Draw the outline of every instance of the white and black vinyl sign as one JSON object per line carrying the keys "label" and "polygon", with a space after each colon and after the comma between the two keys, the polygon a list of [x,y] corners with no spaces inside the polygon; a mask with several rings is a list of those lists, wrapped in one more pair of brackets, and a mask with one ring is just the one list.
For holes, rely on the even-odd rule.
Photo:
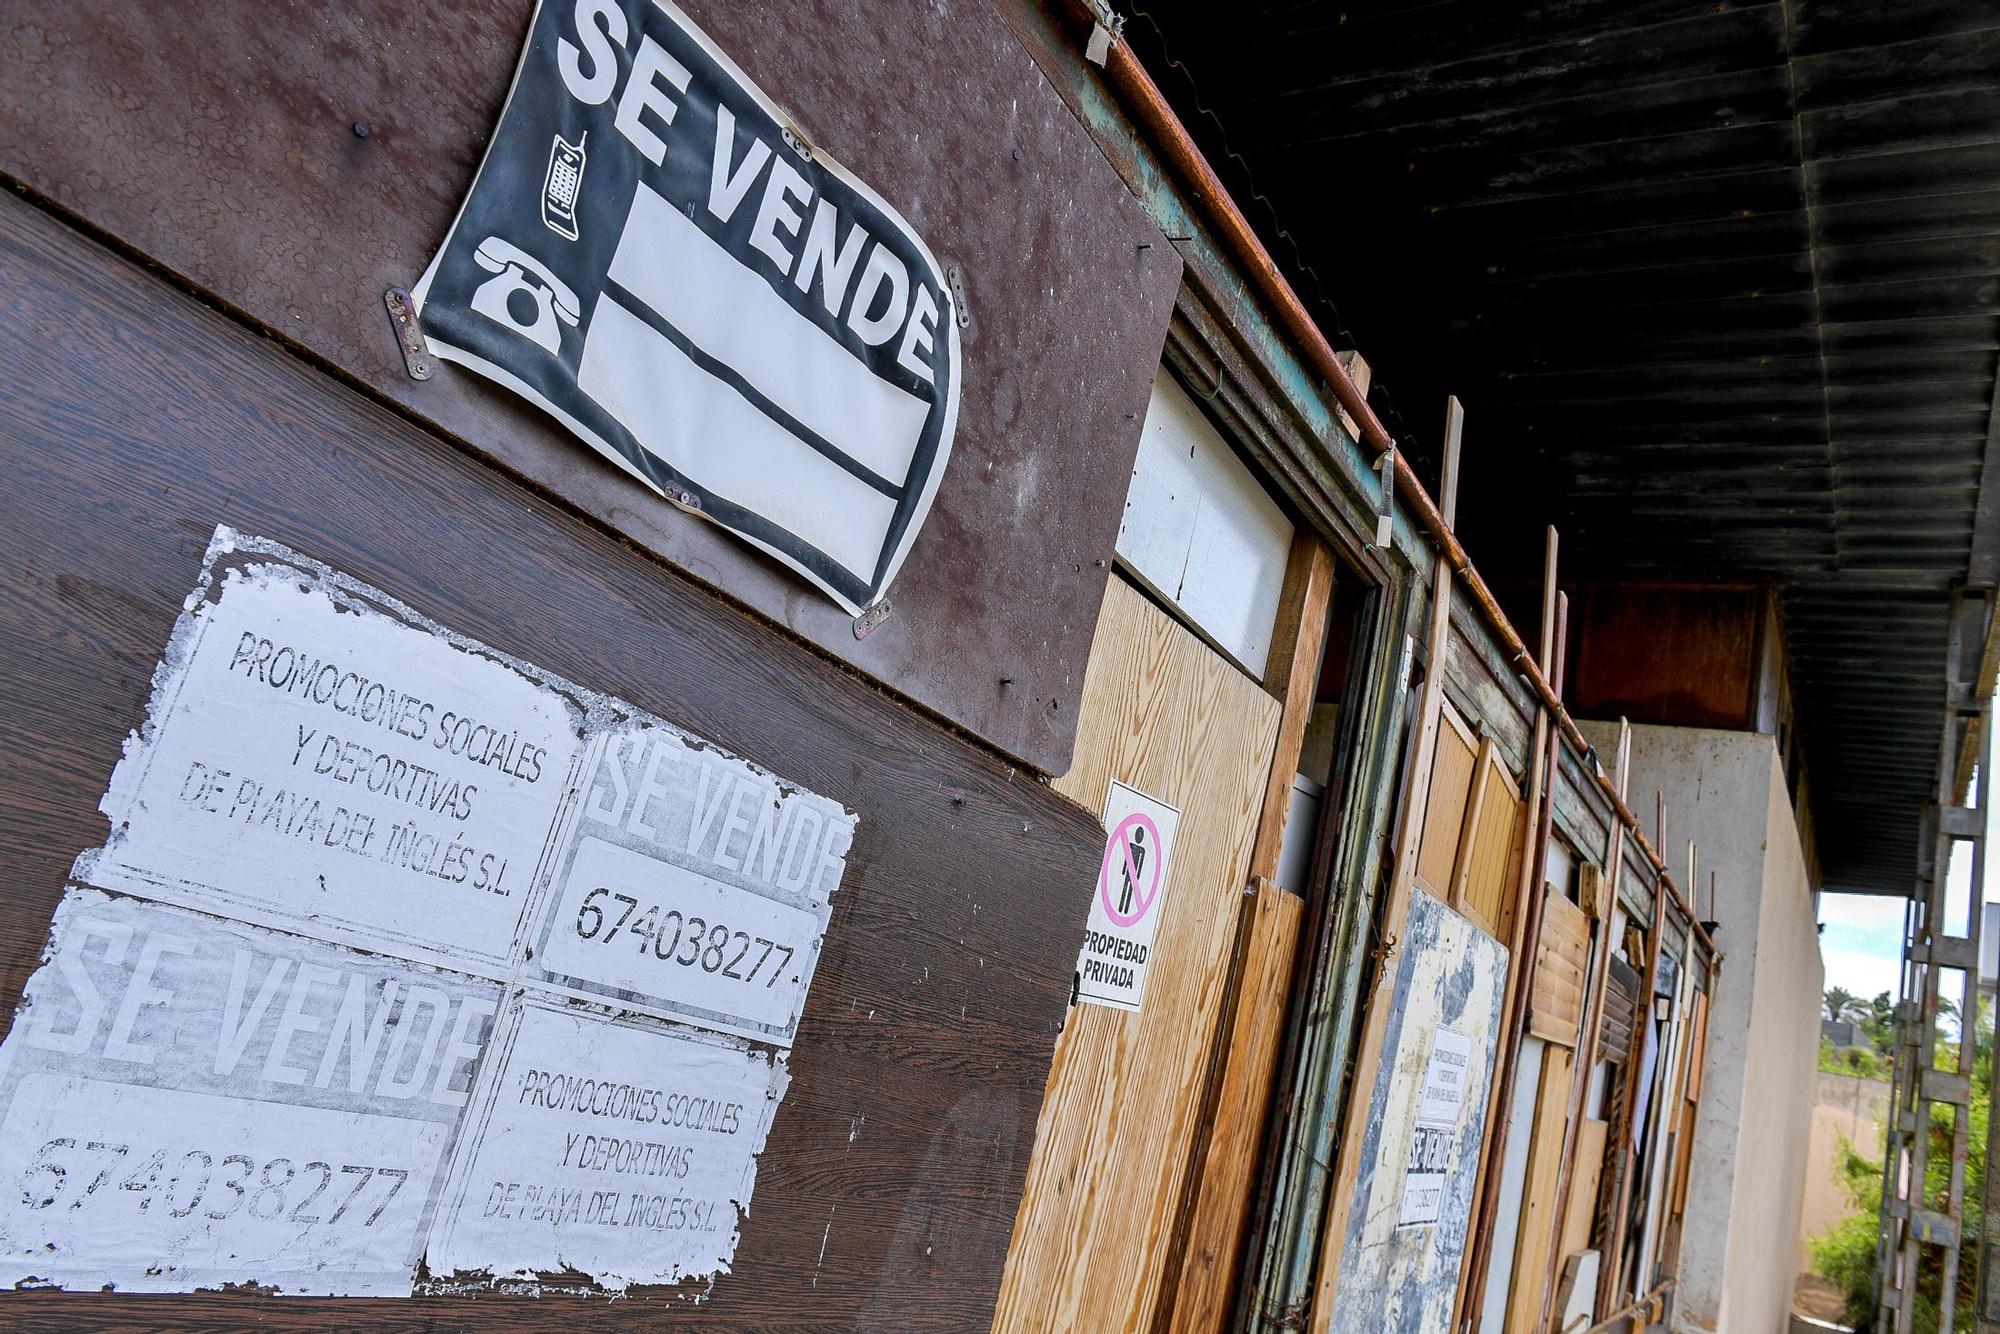
{"label": "white and black vinyl sign", "polygon": [[907,554],[930,506],[950,454],[958,402],[959,346],[949,286],[922,239],[880,196],[824,156],[676,7],[664,0],[549,0],[538,7],[509,99],[478,177],[446,241],[413,293],[433,351],[515,389],[646,484],[751,541],[807,576],[853,613],[878,601]]}

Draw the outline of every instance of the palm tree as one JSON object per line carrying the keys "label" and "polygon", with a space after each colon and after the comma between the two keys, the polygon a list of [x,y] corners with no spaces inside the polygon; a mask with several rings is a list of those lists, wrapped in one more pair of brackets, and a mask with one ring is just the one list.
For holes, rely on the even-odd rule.
{"label": "palm tree", "polygon": [[1837,986],[1826,989],[1823,1000],[1827,1019],[1838,1022],[1848,1018],[1850,1014],[1859,1014],[1866,1009],[1861,998],[1841,987]]}

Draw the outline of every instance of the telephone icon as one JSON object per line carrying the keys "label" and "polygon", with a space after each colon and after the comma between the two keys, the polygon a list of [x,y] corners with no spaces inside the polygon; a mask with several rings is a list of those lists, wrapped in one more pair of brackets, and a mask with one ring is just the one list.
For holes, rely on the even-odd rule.
{"label": "telephone icon", "polygon": [[470,304],[473,310],[527,337],[553,355],[561,354],[561,331],[558,321],[575,327],[580,320],[580,305],[574,292],[537,259],[500,237],[490,236],[478,245],[474,258],[481,267],[495,276],[483,282],[474,292]]}

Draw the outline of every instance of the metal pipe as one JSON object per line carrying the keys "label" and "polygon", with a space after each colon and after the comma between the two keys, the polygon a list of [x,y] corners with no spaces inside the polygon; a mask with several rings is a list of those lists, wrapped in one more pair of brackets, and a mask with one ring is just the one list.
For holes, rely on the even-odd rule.
{"label": "metal pipe", "polygon": [[[1191,191],[1194,201],[1313,369],[1323,377],[1339,404],[1356,423],[1364,441],[1379,453],[1393,451],[1397,491],[1497,635],[1517,668],[1579,754],[1589,753],[1589,745],[1419,479],[1305,307],[1159,89],[1125,42],[1113,39],[1102,65],[1135,120]],[[1690,919],[1692,931],[1713,951],[1714,945],[1629,809],[1601,773],[1594,776],[1639,847],[1665,882],[1669,894]],[[1085,0],[1065,0],[1071,15],[1094,27],[1098,21]]]}

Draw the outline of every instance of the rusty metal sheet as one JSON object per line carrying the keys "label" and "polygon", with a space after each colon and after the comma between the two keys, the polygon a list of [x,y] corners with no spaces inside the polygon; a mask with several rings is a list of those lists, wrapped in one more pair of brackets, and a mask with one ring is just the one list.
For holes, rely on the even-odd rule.
{"label": "rusty metal sheet", "polygon": [[0,171],[395,403],[849,664],[1042,771],[1067,768],[1086,658],[1145,406],[1182,264],[990,5],[954,0],[884,13],[859,6],[685,4],[692,17],[829,152],[882,193],[965,278],[964,384],[954,456],[921,539],[889,594],[893,612],[863,640],[841,609],[757,551],[651,497],[516,400],[449,366],[412,381],[383,305],[384,290],[413,282],[453,219],[498,114],[533,7],[525,0],[440,8],[367,0],[346,4],[73,6],[22,0],[0,39]]}

